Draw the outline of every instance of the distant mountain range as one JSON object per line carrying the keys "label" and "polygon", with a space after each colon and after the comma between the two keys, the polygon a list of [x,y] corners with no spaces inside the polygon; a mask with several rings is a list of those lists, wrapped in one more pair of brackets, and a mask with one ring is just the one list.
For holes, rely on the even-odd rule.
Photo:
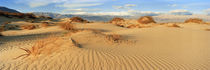
{"label": "distant mountain range", "polygon": [[13,13],[21,13],[19,11],[12,9],[11,9],[4,7],[0,6],[0,11],[8,12]]}
{"label": "distant mountain range", "polygon": [[108,21],[112,19],[114,17],[130,18],[130,16],[117,16],[103,15],[81,15],[67,14],[60,14],[56,13],[42,12],[33,12],[35,15],[40,16],[48,16],[54,18],[66,18],[75,17],[76,16],[81,17],[90,21]]}
{"label": "distant mountain range", "polygon": [[[34,12],[32,13],[38,16],[47,16],[58,19],[61,18],[70,18],[76,16],[81,17],[87,20],[92,21],[108,21],[115,17],[118,17],[130,19],[136,19],[140,17],[140,15],[138,16],[139,15],[133,16],[120,16],[104,15],[84,15],[68,14],[60,14],[56,13],[44,12]],[[154,19],[158,22],[182,22],[187,19],[192,18],[200,18],[204,20],[205,21],[206,21],[210,22],[210,15],[193,15],[195,14],[191,15],[178,15],[162,14],[160,15],[153,15]],[[1,7],[0,5],[0,11],[12,12],[12,13],[16,12],[14,13],[21,13],[15,10],[4,7]]]}

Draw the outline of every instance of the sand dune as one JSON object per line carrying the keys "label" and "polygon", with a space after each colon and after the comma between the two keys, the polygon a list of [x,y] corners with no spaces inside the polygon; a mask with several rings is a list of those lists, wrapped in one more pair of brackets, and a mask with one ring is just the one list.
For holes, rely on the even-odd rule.
{"label": "sand dune", "polygon": [[[69,36],[65,36],[66,31],[62,30],[57,26],[32,30],[3,31],[3,34],[7,36],[0,37],[0,47],[1,51],[0,56],[0,70],[192,70],[196,69],[201,70],[210,70],[210,57],[209,53],[210,47],[209,41],[210,43],[210,31],[205,31],[206,28],[210,28],[210,26],[205,24],[197,24],[193,23],[187,24],[178,24],[180,28],[171,27],[167,27],[167,25],[158,25],[153,27],[145,28],[136,28],[130,29],[116,26],[112,24],[100,23],[92,23],[88,24],[75,24],[77,28],[82,29],[92,29],[90,30],[85,30],[73,33]],[[23,59],[22,58],[12,59],[22,54],[27,53],[20,49],[20,47],[25,48],[31,48],[37,40],[42,40],[42,38],[45,38],[51,34],[48,33],[59,35],[59,40],[54,43],[60,45],[47,48],[49,52],[49,50],[53,50],[53,52],[49,54],[42,53],[38,56],[34,57],[32,55]],[[119,34],[121,37],[121,39],[116,41],[107,37],[107,36],[111,34]],[[49,44],[50,47],[53,44]]]}

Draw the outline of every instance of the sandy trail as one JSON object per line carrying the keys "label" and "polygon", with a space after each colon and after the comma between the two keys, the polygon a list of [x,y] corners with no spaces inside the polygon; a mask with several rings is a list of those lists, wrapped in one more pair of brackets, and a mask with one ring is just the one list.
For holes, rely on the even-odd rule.
{"label": "sandy trail", "polygon": [[[8,49],[4,49],[0,54],[0,70],[16,70],[14,69],[23,70],[194,70],[192,69],[206,70],[210,69],[210,57],[209,53],[210,48],[208,42],[210,42],[210,32],[202,29],[209,28],[209,25],[195,24],[179,24],[184,28],[173,28],[164,26],[160,26],[148,28],[142,28],[128,29],[120,27],[115,26],[111,24],[93,23],[91,24],[77,24],[78,28],[90,29],[94,29],[102,31],[101,33],[94,32],[89,30],[78,32],[73,34],[69,37],[64,37],[57,43],[62,44],[55,52],[48,55],[41,54],[40,56],[36,57],[28,57],[24,59],[19,59],[15,60],[11,59],[15,57],[24,53],[25,52],[17,48],[20,47],[26,47],[30,48],[33,44],[33,40],[22,41],[16,42],[18,41],[8,41],[8,45],[2,44],[0,47],[7,47],[10,45],[14,47]],[[52,31],[59,28],[53,27],[51,28],[33,30],[35,31],[31,33],[23,32],[23,36],[28,34],[45,33],[50,30],[55,33],[63,30]],[[116,33],[122,35],[122,40],[119,42],[111,41],[106,38],[106,34],[111,34]],[[19,43],[23,42],[28,43],[31,45],[14,45],[15,42]],[[79,46],[74,46],[75,43],[72,40],[79,44]],[[4,34],[8,34],[11,32],[6,32]],[[2,41],[6,40],[4,37]],[[16,35],[21,35],[21,33]],[[62,34],[61,32],[57,34]]]}

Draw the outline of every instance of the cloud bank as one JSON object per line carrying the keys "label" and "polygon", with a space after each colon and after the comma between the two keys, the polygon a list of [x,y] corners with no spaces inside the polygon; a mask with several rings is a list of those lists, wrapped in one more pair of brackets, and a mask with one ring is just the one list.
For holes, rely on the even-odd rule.
{"label": "cloud bank", "polygon": [[190,15],[194,14],[186,10],[173,10],[168,12],[170,13],[168,14],[177,15]]}

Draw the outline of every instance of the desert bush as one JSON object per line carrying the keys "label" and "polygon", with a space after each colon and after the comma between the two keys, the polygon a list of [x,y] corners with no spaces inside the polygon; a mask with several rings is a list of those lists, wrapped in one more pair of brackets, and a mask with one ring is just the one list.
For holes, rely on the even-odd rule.
{"label": "desert bush", "polygon": [[203,29],[206,31],[210,31],[210,29],[206,28],[208,29]]}
{"label": "desert bush", "polygon": [[127,28],[140,28],[140,25],[130,24],[132,25],[127,26]]}
{"label": "desert bush", "polygon": [[3,35],[0,31],[0,36],[4,36]]}
{"label": "desert bush", "polygon": [[[17,59],[21,57],[25,58],[29,56],[37,56],[41,54],[48,54],[54,52],[53,50],[58,49],[56,48],[60,45],[56,44],[56,42],[59,38],[60,37],[51,36],[49,37],[48,38],[36,41],[35,44],[30,48],[32,49],[23,48],[19,48],[22,50],[26,52],[26,53],[19,56],[13,59]],[[51,45],[49,47],[49,44],[51,44],[55,45],[57,47],[55,47]]]}
{"label": "desert bush", "polygon": [[45,27],[45,28],[49,26],[49,23],[47,22],[43,22],[41,25],[41,27]]}
{"label": "desert bush", "polygon": [[106,35],[106,39],[113,41],[117,41],[121,39],[121,36],[117,34],[109,34],[111,35]]}
{"label": "desert bush", "polygon": [[66,23],[68,22],[64,23],[59,23],[59,26],[64,29],[67,30],[71,30],[69,31],[74,30],[76,30],[73,28],[75,28],[73,24],[71,23]]}
{"label": "desert bush", "polygon": [[205,22],[201,19],[197,18],[191,18],[186,20],[185,19],[185,23],[203,23]]}
{"label": "desert bush", "polygon": [[142,16],[144,17],[140,17],[137,21],[139,22],[137,23],[143,24],[156,23],[154,19],[152,18],[154,17],[148,16]]}
{"label": "desert bush", "polygon": [[111,20],[108,22],[113,23],[124,22],[126,21],[122,18],[116,17]]}
{"label": "desert bush", "polygon": [[173,27],[180,28],[180,26],[176,24],[170,24],[172,25],[168,25],[168,27]]}
{"label": "desert bush", "polygon": [[4,26],[0,26],[0,32],[1,32],[5,31],[5,27]]}
{"label": "desert bush", "polygon": [[36,29],[36,26],[32,24],[28,25],[23,25],[22,24],[21,29],[25,29],[29,30]]}
{"label": "desert bush", "polygon": [[26,22],[33,23],[35,23],[35,20],[26,20]]}
{"label": "desert bush", "polygon": [[19,28],[19,26],[17,25],[8,25],[8,30],[13,30]]}
{"label": "desert bush", "polygon": [[83,23],[88,23],[90,22],[80,17],[73,17],[69,19],[72,21],[70,22],[74,22]]}

